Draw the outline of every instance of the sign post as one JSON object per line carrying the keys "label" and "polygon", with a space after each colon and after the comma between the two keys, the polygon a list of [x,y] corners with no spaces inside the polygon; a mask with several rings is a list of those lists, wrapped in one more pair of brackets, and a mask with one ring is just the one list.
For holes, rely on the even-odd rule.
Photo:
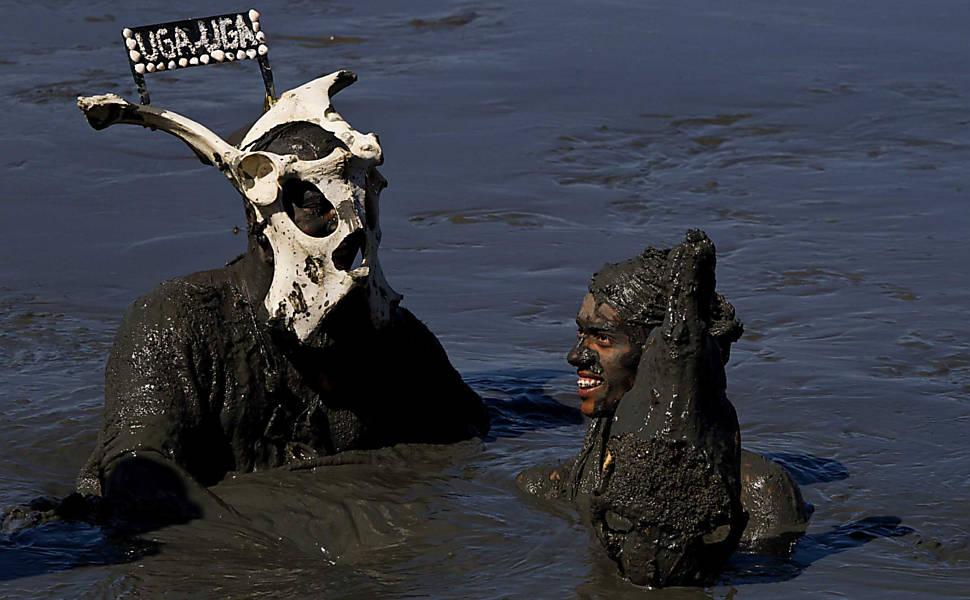
{"label": "sign post", "polygon": [[145,76],[149,73],[242,60],[257,60],[264,83],[265,99],[264,108],[268,109],[276,100],[272,72],[268,58],[268,47],[259,20],[260,15],[255,9],[244,13],[236,13],[129,28],[125,28],[122,33],[134,81],[142,105],[151,104]]}

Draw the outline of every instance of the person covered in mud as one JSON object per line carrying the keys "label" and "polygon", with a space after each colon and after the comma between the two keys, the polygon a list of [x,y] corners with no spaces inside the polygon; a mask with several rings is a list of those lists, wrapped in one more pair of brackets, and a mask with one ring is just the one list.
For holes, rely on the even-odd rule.
{"label": "person covered in mud", "polygon": [[399,303],[401,298],[385,281],[378,259],[378,196],[387,183],[377,170],[383,159],[376,135],[356,132],[331,106],[330,97],[357,79],[353,72],[340,71],[285,93],[251,128],[236,148],[202,126],[171,112],[133,104],[111,94],[78,99],[89,123],[98,130],[116,123],[133,123],[166,131],[185,141],[203,161],[218,166],[243,196],[248,226],[247,251],[223,268],[169,280],[135,301],[124,315],[106,366],[106,410],[97,445],[78,478],[77,491],[90,502],[94,496],[107,499],[115,509],[156,523],[231,511],[207,489],[231,473],[310,463],[347,450],[366,450],[402,443],[450,443],[487,433],[490,424],[480,397],[465,384],[431,331]]}
{"label": "person covered in mud", "polygon": [[796,484],[782,466],[741,447],[736,411],[727,398],[724,370],[732,345],[743,332],[732,305],[715,292],[715,248],[705,234],[692,229],[681,244],[672,249],[647,248],[637,258],[606,266],[594,275],[577,317],[578,340],[566,358],[577,370],[581,412],[590,420],[581,453],[562,465],[529,468],[516,479],[522,489],[541,498],[577,501],[610,557],[617,562],[622,573],[636,584],[656,586],[712,583],[739,542],[749,551],[785,553],[807,525],[806,507]]}

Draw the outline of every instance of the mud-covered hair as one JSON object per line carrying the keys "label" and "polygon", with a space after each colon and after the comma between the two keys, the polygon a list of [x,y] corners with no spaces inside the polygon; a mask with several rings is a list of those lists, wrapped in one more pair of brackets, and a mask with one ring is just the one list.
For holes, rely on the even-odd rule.
{"label": "mud-covered hair", "polygon": [[[652,329],[662,323],[667,309],[667,291],[666,262],[670,249],[659,249],[648,247],[637,257],[617,263],[608,263],[593,275],[588,288],[597,303],[606,303],[616,310],[622,320],[640,329],[644,342]],[[743,325],[735,316],[735,307],[721,295],[716,293],[711,298],[709,333],[719,344],[723,361],[726,365],[729,358],[731,344],[738,340],[743,332]]]}

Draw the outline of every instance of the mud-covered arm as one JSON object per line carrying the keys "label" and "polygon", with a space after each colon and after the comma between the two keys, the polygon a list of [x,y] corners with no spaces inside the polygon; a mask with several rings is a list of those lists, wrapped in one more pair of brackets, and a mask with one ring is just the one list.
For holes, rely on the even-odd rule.
{"label": "mud-covered arm", "polygon": [[204,345],[199,344],[194,325],[185,317],[186,311],[177,287],[168,284],[135,302],[126,313],[109,356],[106,372],[106,407],[100,449],[96,450],[98,475],[102,495],[134,518],[161,523],[178,521],[227,510],[224,504],[199,482],[217,479],[225,470],[224,466],[214,462],[220,454],[210,445],[220,438],[209,402],[209,385],[218,366]]}
{"label": "mud-covered arm", "polygon": [[701,231],[689,231],[685,242],[671,250],[666,267],[668,311],[662,324],[654,328],[644,346],[633,388],[621,399],[607,446],[603,485],[594,497],[592,517],[599,538],[625,575],[634,583],[656,587],[711,583],[733,550],[744,527],[745,517],[740,503],[738,422],[726,395],[723,367],[717,345],[708,333],[711,304],[714,292],[714,246]]}
{"label": "mud-covered arm", "polygon": [[739,459],[739,430],[736,414],[726,395],[726,380],[719,347],[709,331],[714,297],[716,256],[714,245],[702,231],[689,230],[684,242],[670,250],[666,265],[667,309],[663,322],[652,330],[642,350],[634,385],[619,403],[612,435],[634,433],[645,438],[661,435],[671,439],[682,439],[704,448],[714,461],[727,460],[726,470],[737,478]]}
{"label": "mud-covered arm", "polygon": [[784,557],[789,556],[794,544],[807,528],[810,511],[801,494],[799,487],[786,467],[760,454],[747,450],[741,450],[741,491],[742,503],[749,514],[749,521],[739,544],[746,550],[757,554]]}

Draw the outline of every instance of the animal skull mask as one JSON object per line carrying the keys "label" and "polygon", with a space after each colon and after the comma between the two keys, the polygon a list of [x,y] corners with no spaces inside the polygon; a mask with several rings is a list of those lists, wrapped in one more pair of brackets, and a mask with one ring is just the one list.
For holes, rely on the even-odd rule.
{"label": "animal skull mask", "polygon": [[[383,161],[377,136],[355,131],[331,106],[331,96],[357,80],[351,71],[339,71],[284,93],[270,110],[254,124],[237,149],[200,124],[175,113],[143,105],[132,104],[114,94],[78,98],[78,103],[90,125],[99,130],[116,123],[130,123],[160,129],[181,139],[205,162],[217,166],[243,196],[256,220],[256,226],[268,240],[274,254],[274,274],[263,303],[271,320],[306,342],[337,303],[357,286],[368,290],[371,320],[377,328],[386,324],[401,296],[392,290],[384,278],[378,259],[380,236],[377,199],[386,182],[376,169]],[[301,230],[287,212],[285,189],[297,188],[321,194],[335,209],[337,223],[321,236],[310,235]],[[326,155],[312,156],[246,150],[266,146],[265,141],[294,123],[319,127],[334,139]],[[351,263],[358,250],[363,254],[360,267],[350,270]]]}

